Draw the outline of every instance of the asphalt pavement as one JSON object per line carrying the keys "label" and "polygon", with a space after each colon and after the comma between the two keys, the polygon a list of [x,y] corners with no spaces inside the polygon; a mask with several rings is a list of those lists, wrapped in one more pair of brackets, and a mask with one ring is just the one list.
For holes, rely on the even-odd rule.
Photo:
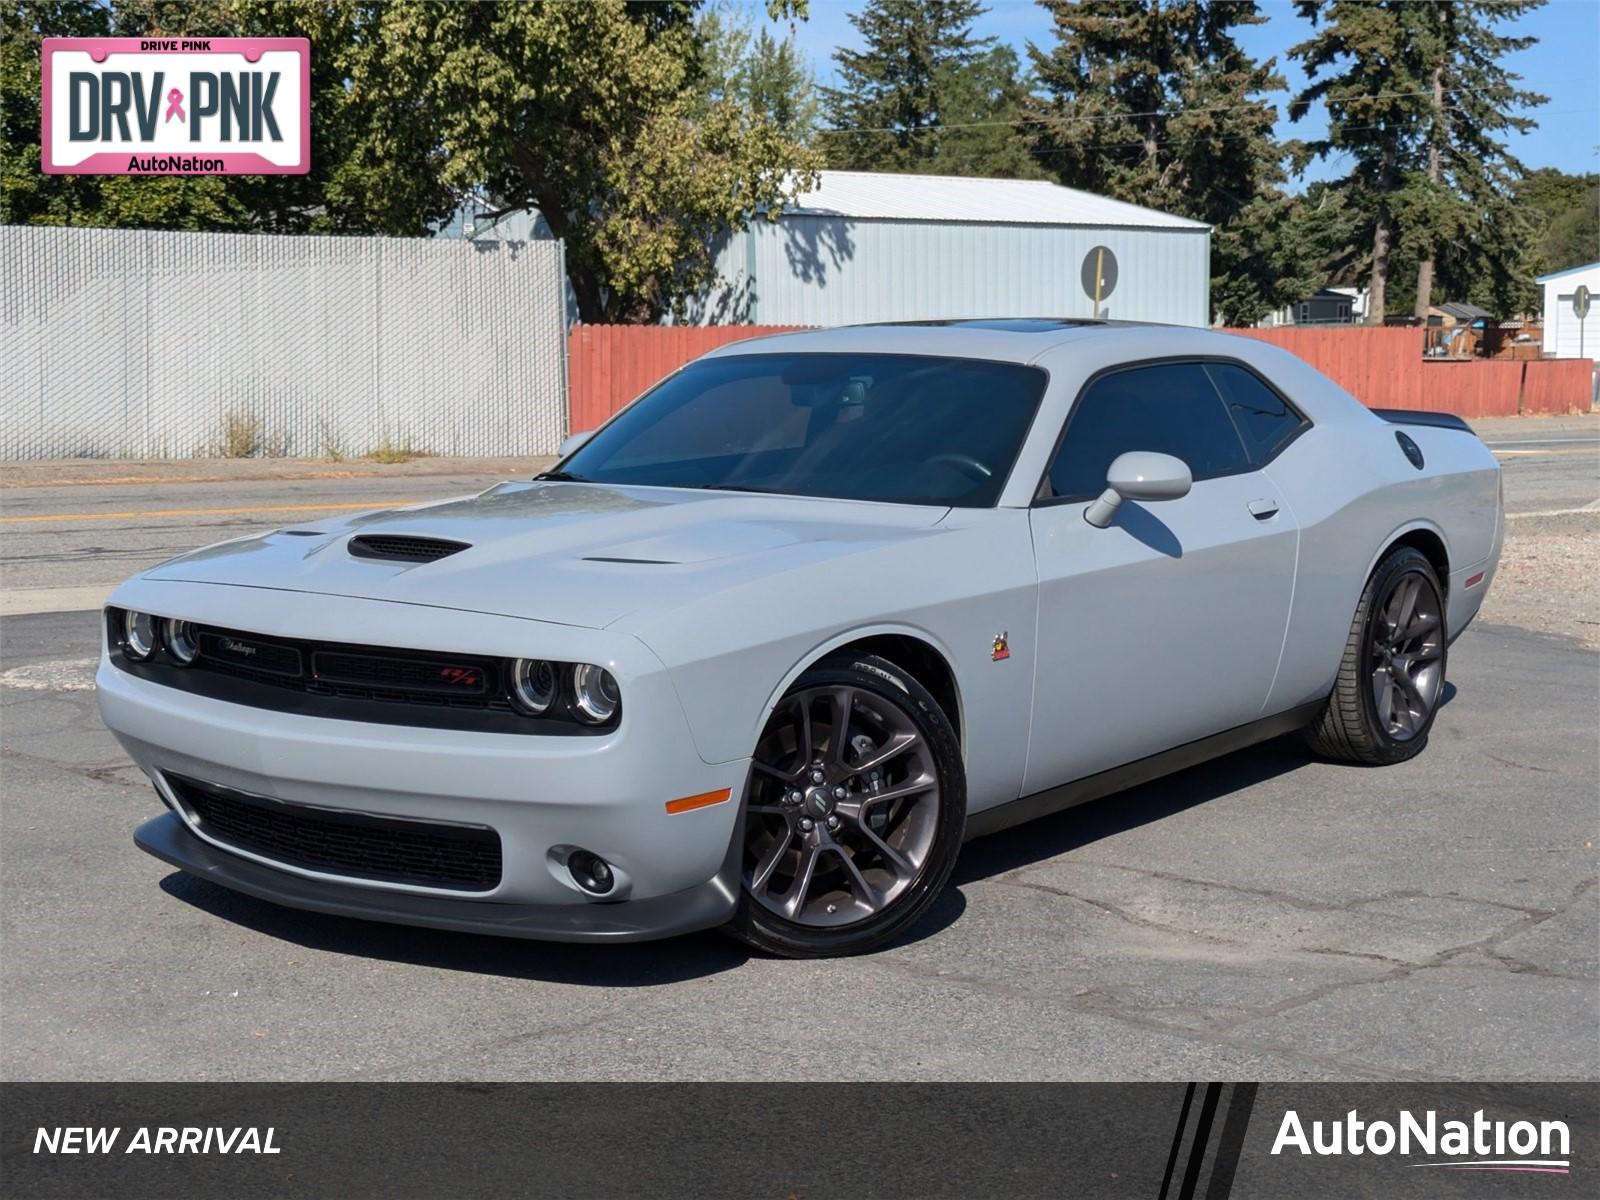
{"label": "asphalt pavement", "polygon": [[[802,963],[755,958],[715,933],[633,947],[544,945],[385,926],[287,911],[195,881],[136,851],[129,833],[161,806],[96,718],[91,687],[99,599],[123,575],[193,545],[350,506],[460,494],[516,472],[456,462],[338,475],[305,463],[211,478],[35,470],[0,491],[0,943],[0,1077],[7,1079],[748,1079],[1591,1079],[1600,1074],[1600,912],[1595,843],[1600,807],[1600,658],[1584,641],[1600,623],[1594,577],[1578,577],[1600,538],[1600,421],[1514,422],[1481,430],[1507,466],[1508,546],[1537,547],[1451,651],[1448,696],[1427,752],[1409,764],[1375,771],[1312,761],[1287,738],[969,845],[933,914],[901,944],[863,959]],[[1571,603],[1541,608],[1541,595],[1558,586]]]}

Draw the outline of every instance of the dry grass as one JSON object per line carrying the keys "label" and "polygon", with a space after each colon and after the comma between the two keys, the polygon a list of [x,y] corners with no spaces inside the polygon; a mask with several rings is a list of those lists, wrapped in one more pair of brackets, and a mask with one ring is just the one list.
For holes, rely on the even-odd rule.
{"label": "dry grass", "polygon": [[371,461],[387,464],[392,464],[408,462],[426,455],[426,451],[417,448],[404,440],[397,441],[386,433],[375,448],[366,457]]}
{"label": "dry grass", "polygon": [[213,456],[239,459],[274,455],[264,423],[258,415],[243,409],[234,409],[224,414],[221,432],[212,449]]}
{"label": "dry grass", "polygon": [[345,461],[348,457],[341,437],[329,421],[324,420],[319,423],[320,458],[336,463]]}

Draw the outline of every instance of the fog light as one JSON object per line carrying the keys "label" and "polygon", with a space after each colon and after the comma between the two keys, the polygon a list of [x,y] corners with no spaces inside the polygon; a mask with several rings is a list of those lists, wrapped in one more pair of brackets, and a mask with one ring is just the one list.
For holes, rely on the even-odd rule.
{"label": "fog light", "polygon": [[121,642],[124,653],[131,659],[142,661],[149,659],[155,650],[156,642],[156,619],[149,614],[128,610],[123,613],[121,625]]}
{"label": "fog light", "polygon": [[581,889],[595,895],[604,895],[610,892],[615,884],[614,875],[609,865],[602,858],[588,851],[579,850],[572,853],[567,860],[568,871]]}

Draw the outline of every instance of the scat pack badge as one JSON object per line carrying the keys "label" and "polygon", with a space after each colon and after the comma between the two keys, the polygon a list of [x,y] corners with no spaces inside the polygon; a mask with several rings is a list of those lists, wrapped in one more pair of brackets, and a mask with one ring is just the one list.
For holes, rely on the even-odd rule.
{"label": "scat pack badge", "polygon": [[1010,655],[1008,640],[1008,631],[1004,631],[994,637],[992,647],[992,661],[998,662],[1008,659]]}

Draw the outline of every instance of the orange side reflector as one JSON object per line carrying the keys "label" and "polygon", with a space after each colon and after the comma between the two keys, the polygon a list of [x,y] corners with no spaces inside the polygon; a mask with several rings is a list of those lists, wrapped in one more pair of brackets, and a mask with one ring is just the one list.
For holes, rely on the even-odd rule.
{"label": "orange side reflector", "polygon": [[725,802],[730,798],[731,789],[726,788],[719,790],[675,799],[666,802],[665,807],[668,814],[678,814],[716,805]]}

